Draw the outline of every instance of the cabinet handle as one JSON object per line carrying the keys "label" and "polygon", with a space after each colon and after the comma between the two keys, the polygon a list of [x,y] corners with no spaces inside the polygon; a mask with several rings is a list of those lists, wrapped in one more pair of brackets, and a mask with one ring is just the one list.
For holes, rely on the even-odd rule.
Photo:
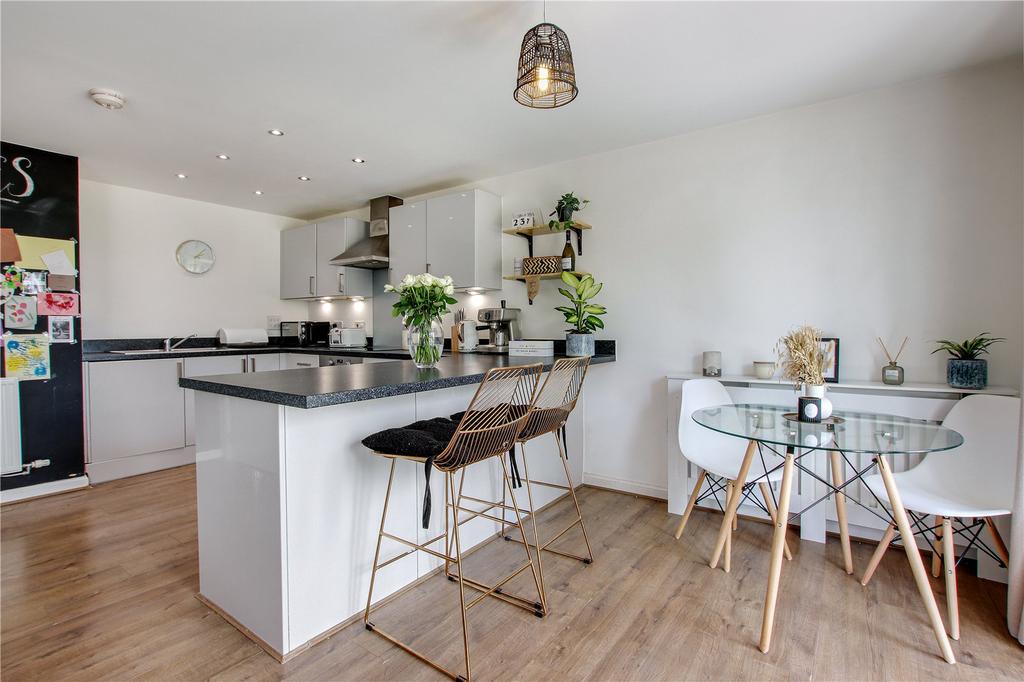
{"label": "cabinet handle", "polygon": [[309,292],[311,295],[315,294],[315,276],[309,276]]}
{"label": "cabinet handle", "polygon": [[339,293],[344,293],[344,289],[345,275],[343,272],[339,272],[337,276],[337,289]]}
{"label": "cabinet handle", "polygon": [[426,263],[426,270],[425,270],[428,274],[430,271],[430,263]]}
{"label": "cabinet handle", "polygon": [[183,362],[179,360],[176,364],[177,379],[178,378],[179,379],[183,377]]}
{"label": "cabinet handle", "polygon": [[297,362],[296,365],[300,367],[312,367],[311,363],[303,362]]}
{"label": "cabinet handle", "polygon": [[247,365],[246,358],[244,357],[243,356],[241,360],[242,364],[242,371],[243,373],[247,372]]}
{"label": "cabinet handle", "polygon": [[255,362],[255,357],[250,357],[249,361],[250,365],[250,369],[251,373],[256,371]]}

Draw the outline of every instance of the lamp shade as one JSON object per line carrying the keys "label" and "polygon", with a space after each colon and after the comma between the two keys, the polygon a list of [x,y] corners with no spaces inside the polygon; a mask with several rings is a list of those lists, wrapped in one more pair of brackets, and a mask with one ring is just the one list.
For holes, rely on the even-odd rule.
{"label": "lamp shade", "polygon": [[569,103],[577,96],[578,92],[570,44],[565,32],[553,24],[544,22],[528,30],[523,39],[518,65],[517,83],[514,96],[519,103],[532,108],[556,108]]}

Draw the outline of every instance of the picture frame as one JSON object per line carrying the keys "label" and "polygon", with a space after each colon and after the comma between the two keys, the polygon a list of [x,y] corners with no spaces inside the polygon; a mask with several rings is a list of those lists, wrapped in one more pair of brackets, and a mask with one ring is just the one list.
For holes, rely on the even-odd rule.
{"label": "picture frame", "polygon": [[825,383],[839,383],[840,361],[839,353],[840,351],[840,339],[835,337],[821,337],[821,349],[825,359],[823,371],[824,379]]}
{"label": "picture frame", "polygon": [[21,291],[22,295],[34,295],[46,292],[48,288],[46,271],[33,271],[25,270],[22,274]]}
{"label": "picture frame", "polygon": [[521,211],[514,214],[512,226],[514,228],[525,228],[534,227],[536,223],[535,211],[530,210],[528,211]]}
{"label": "picture frame", "polygon": [[49,338],[51,344],[72,344],[76,342],[75,338],[74,317],[69,315],[65,316],[52,315],[48,317],[47,326],[47,331]]}

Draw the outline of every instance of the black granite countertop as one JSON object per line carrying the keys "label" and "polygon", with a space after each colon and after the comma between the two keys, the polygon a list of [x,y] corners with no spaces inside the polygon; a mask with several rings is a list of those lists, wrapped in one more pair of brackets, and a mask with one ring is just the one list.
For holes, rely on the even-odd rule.
{"label": "black granite countertop", "polygon": [[[334,348],[323,346],[308,346],[296,347],[275,345],[254,347],[216,347],[211,343],[209,347],[195,346],[187,346],[181,350],[167,351],[156,349],[128,349],[133,353],[125,353],[108,350],[84,351],[82,357],[84,362],[100,362],[173,358],[202,357],[224,355],[249,355],[289,353],[316,355],[331,355],[349,357],[383,358],[401,360],[410,358],[408,351],[401,349],[387,349],[377,350],[362,348]],[[151,352],[141,352],[147,350]]]}
{"label": "black granite countertop", "polygon": [[[503,355],[458,354],[443,357],[436,368],[420,370],[411,362],[393,362],[295,369],[179,379],[179,385],[184,388],[300,408],[313,408],[448,388],[478,383],[490,368],[530,364],[542,361],[546,370],[562,355],[547,357],[511,357]],[[599,354],[592,357],[591,364],[615,362],[615,354]],[[371,353],[376,357],[381,357],[381,352]]]}

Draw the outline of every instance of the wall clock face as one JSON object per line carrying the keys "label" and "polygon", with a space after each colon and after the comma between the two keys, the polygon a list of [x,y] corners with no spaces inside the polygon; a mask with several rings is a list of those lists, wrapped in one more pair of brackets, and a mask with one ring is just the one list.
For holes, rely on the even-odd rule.
{"label": "wall clock face", "polygon": [[180,244],[176,251],[176,258],[179,265],[188,272],[195,274],[202,274],[208,272],[213,266],[215,262],[214,250],[207,243],[197,240],[188,240]]}

